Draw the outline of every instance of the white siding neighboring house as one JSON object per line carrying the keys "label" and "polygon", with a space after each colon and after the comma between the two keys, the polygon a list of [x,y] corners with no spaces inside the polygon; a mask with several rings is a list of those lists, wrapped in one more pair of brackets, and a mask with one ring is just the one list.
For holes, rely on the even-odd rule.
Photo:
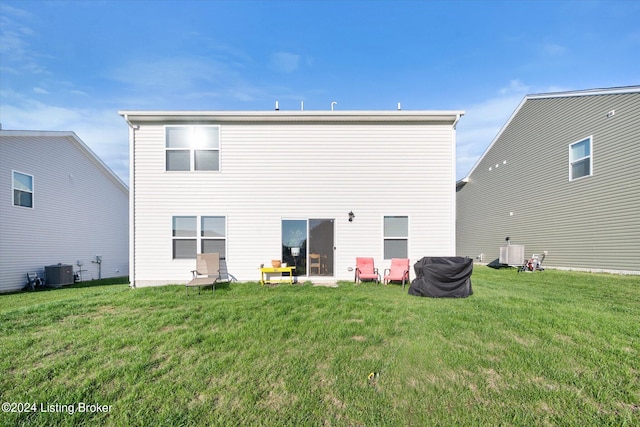
{"label": "white siding neighboring house", "polygon": [[[83,280],[123,276],[128,275],[128,188],[73,132],[31,131],[18,131],[0,130],[0,292],[20,290],[26,285],[28,272],[37,272],[43,278],[46,266],[59,264],[72,265],[75,273],[80,273]],[[101,264],[95,263],[97,255],[101,257]]]}
{"label": "white siding neighboring house", "polygon": [[[220,111],[120,111],[130,126],[131,189],[130,198],[130,281],[136,287],[185,283],[190,279],[197,252],[220,252],[230,275],[241,281],[257,281],[260,277],[259,266],[277,259],[298,267],[299,280],[325,281],[354,280],[355,257],[373,257],[380,272],[389,267],[391,257],[409,257],[412,263],[424,256],[450,256],[455,254],[455,126],[463,111],[294,111],[242,112]],[[320,267],[311,267],[310,254],[320,254]],[[293,258],[291,248],[300,248],[300,256]]]}
{"label": "white siding neighboring house", "polygon": [[499,257],[499,247],[505,244],[505,237],[509,236],[512,243],[524,245],[526,257],[548,251],[544,265],[555,268],[640,274],[640,167],[640,86],[540,94],[526,96],[492,143],[466,177],[458,183],[457,251],[460,256],[469,256],[485,263],[491,262]]}

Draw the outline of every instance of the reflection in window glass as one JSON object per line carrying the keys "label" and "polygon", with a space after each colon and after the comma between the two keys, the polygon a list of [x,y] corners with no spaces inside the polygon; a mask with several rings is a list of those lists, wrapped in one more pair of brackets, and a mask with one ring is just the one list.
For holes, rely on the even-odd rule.
{"label": "reflection in window glass", "polygon": [[195,170],[206,170],[217,171],[219,168],[219,152],[215,150],[196,150],[194,154],[195,156]]}
{"label": "reflection in window glass", "polygon": [[295,267],[294,271],[294,275],[307,275],[307,220],[282,220],[282,262]]}
{"label": "reflection in window glass", "polygon": [[173,218],[173,237],[196,237],[196,216],[177,216]]}
{"label": "reflection in window glass", "polygon": [[226,217],[222,216],[174,216],[172,219],[172,249],[173,259],[195,259],[199,249],[201,253],[218,253],[221,259],[226,259]]}
{"label": "reflection in window glass", "polygon": [[220,126],[203,126],[167,126],[165,132],[166,162],[165,166],[167,171],[218,171],[220,168],[219,162],[220,134]]}
{"label": "reflection in window glass", "polygon": [[226,233],[225,230],[225,217],[221,216],[202,216],[201,219],[201,236],[206,237],[224,237]]}
{"label": "reflection in window glass", "polygon": [[572,144],[569,147],[569,161],[570,165],[569,172],[570,176],[569,179],[572,180],[583,177],[592,175],[592,151],[591,147],[592,141],[591,137],[585,139]]}
{"label": "reflection in window glass", "polygon": [[13,174],[13,205],[18,206],[32,208],[33,206],[33,177],[29,175],[24,174],[14,171]]}
{"label": "reflection in window glass", "polygon": [[408,258],[408,216],[385,216],[383,220],[383,245],[384,259],[401,258]]}

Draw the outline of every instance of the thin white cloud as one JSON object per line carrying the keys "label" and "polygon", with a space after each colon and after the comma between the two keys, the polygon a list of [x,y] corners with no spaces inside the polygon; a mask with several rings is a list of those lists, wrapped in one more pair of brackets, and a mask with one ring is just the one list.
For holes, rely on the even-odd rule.
{"label": "thin white cloud", "polygon": [[465,109],[466,113],[457,126],[456,173],[457,179],[461,179],[469,173],[471,169],[507,121],[527,93],[529,87],[517,80],[512,80],[508,87],[500,89],[497,96],[471,106]]}
{"label": "thin white cloud", "polygon": [[20,74],[26,72],[37,74],[44,73],[45,69],[39,62],[43,55],[33,50],[30,40],[38,34],[27,25],[23,24],[22,21],[28,21],[32,15],[21,9],[9,6],[5,4],[0,4],[0,56],[2,60],[0,63],[0,71],[15,74]]}
{"label": "thin white cloud", "polygon": [[270,68],[274,70],[279,72],[290,73],[298,69],[300,65],[301,56],[300,55],[288,52],[277,52],[272,54],[270,60]]}
{"label": "thin white cloud", "polygon": [[195,87],[199,83],[216,80],[221,73],[221,66],[210,60],[187,57],[167,57],[165,58],[141,59],[132,61],[112,71],[108,77],[125,84],[139,88],[165,91],[170,92],[181,91]]}
{"label": "thin white cloud", "polygon": [[49,94],[49,91],[40,87],[34,87],[33,90],[34,93],[38,94],[42,94],[46,95]]}
{"label": "thin white cloud", "polygon": [[232,62],[225,62],[221,58],[213,59],[206,57],[172,57],[134,60],[108,72],[106,77],[122,85],[124,95],[119,100],[120,108],[143,108],[156,109],[160,108],[179,109],[215,109],[244,108],[240,105],[267,98],[273,98],[268,93],[270,89],[251,83],[246,76],[245,63],[237,62],[238,54]]}
{"label": "thin white cloud", "polygon": [[543,52],[547,54],[552,56],[556,56],[564,54],[566,52],[566,48],[563,46],[558,44],[552,43],[547,43],[542,46]]}
{"label": "thin white cloud", "polygon": [[514,79],[510,81],[508,86],[500,89],[499,93],[504,95],[509,94],[523,94],[529,92],[529,87],[524,84],[518,79]]}

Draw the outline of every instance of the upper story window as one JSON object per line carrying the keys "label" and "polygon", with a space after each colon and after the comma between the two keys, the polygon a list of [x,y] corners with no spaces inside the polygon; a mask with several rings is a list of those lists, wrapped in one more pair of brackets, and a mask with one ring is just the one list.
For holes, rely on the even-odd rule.
{"label": "upper story window", "polygon": [[14,171],[13,172],[13,205],[22,207],[33,208],[33,176]]}
{"label": "upper story window", "polygon": [[395,258],[408,258],[409,220],[407,216],[384,216],[383,223],[383,236],[384,258],[385,260]]}
{"label": "upper story window", "polygon": [[219,126],[167,126],[165,135],[166,143],[166,171],[218,171],[220,167],[219,163],[220,153],[219,138],[220,130]]}
{"label": "upper story window", "polygon": [[579,178],[592,175],[592,136],[589,137],[569,145],[569,181]]}

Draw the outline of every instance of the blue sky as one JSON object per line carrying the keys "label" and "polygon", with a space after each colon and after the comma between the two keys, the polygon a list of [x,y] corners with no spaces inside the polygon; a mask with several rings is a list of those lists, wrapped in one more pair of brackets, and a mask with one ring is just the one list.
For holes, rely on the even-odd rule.
{"label": "blue sky", "polygon": [[328,110],[334,100],[337,110],[394,110],[400,101],[404,110],[466,110],[458,126],[457,179],[465,176],[525,96],[532,93],[635,85],[640,84],[640,2],[629,0],[583,1],[485,1],[475,0],[453,1],[311,1],[253,1],[87,0],[83,1],[1,0],[0,5],[0,121],[4,129],[73,130],[122,179],[128,183],[128,129],[118,110],[272,110],[277,99],[281,109],[299,110],[301,100],[306,110]]}

